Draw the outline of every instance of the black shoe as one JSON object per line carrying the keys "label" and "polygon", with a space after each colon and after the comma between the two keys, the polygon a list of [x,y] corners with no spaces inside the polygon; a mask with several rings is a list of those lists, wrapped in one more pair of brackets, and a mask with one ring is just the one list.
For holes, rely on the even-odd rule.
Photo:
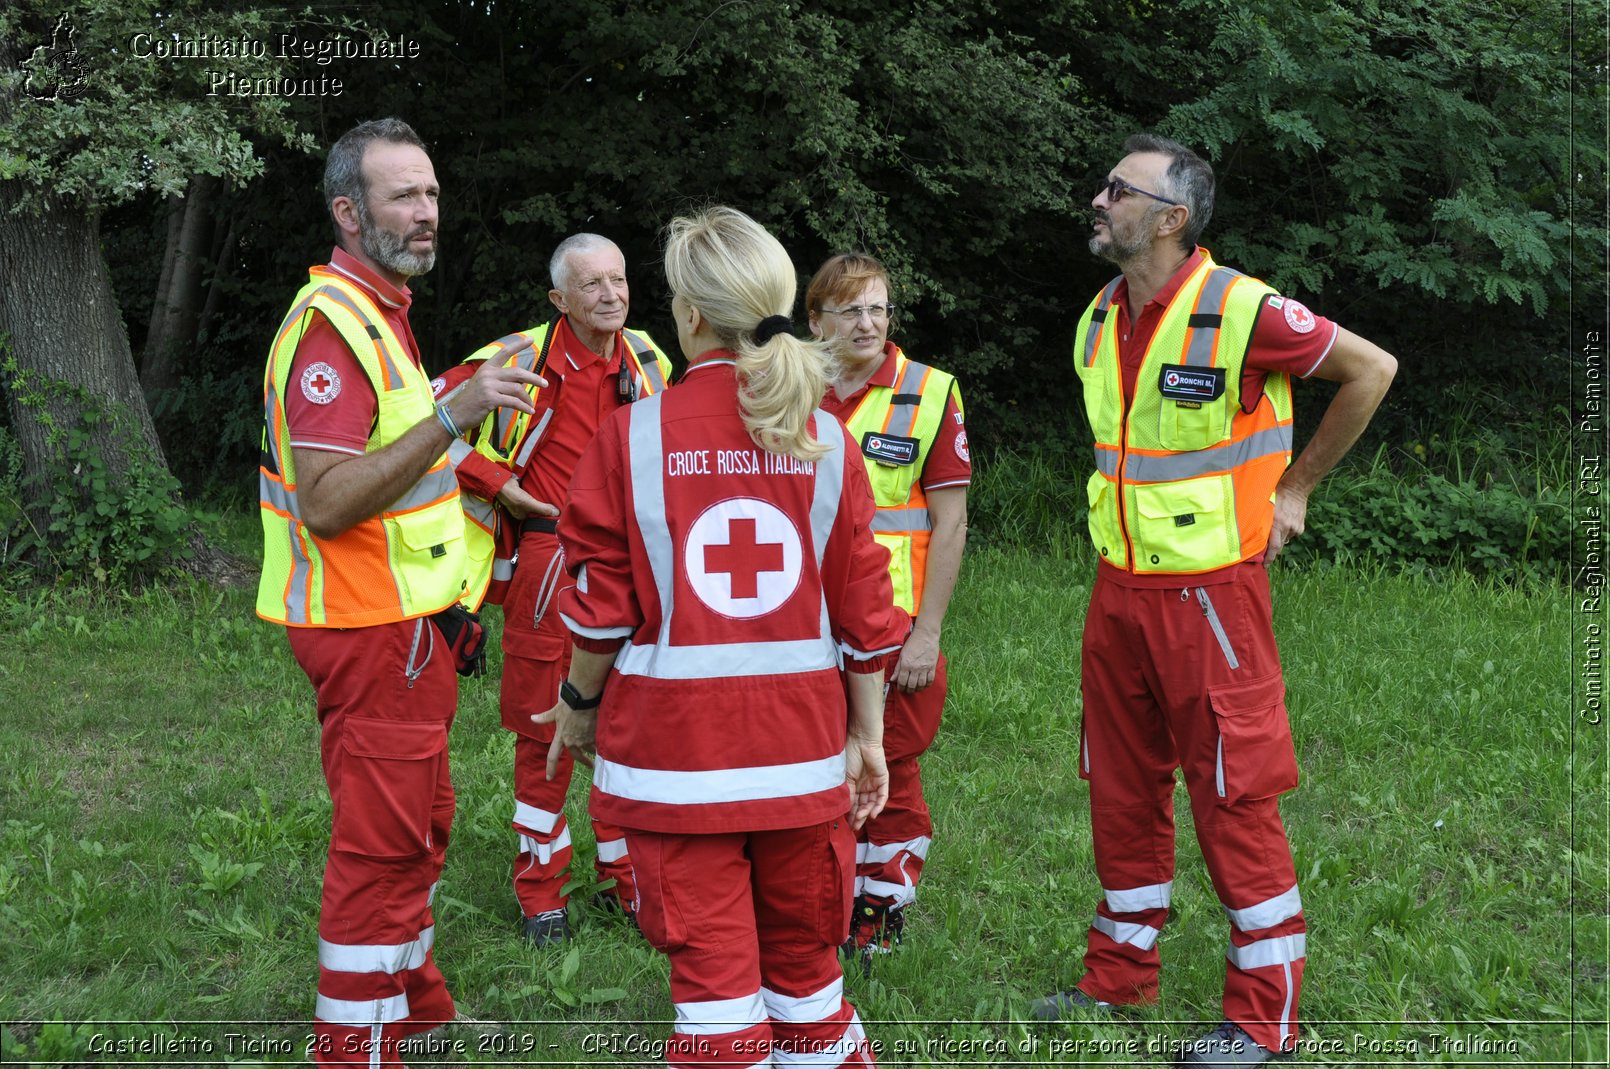
{"label": "black shoe", "polygon": [[847,960],[860,959],[863,975],[871,976],[873,957],[878,954],[887,954],[903,943],[904,912],[902,908],[892,908],[867,896],[857,896],[853,906],[849,936],[840,948],[841,955]]}
{"label": "black shoe", "polygon": [[1057,1021],[1067,1017],[1092,1016],[1112,1016],[1113,1003],[1093,998],[1076,988],[1068,991],[1061,991],[1034,1001],[1030,1007],[1030,1014],[1037,1021]]}
{"label": "black shoe", "polygon": [[572,939],[566,911],[562,908],[557,910],[549,911],[534,916],[522,918],[521,937],[536,947],[544,947],[565,942]]}
{"label": "black shoe", "polygon": [[634,929],[638,929],[638,924],[635,911],[631,909],[612,891],[601,891],[595,893],[591,899],[593,906],[604,914],[623,916],[627,924]]}
{"label": "black shoe", "polygon": [[1177,1066],[1205,1066],[1232,1069],[1236,1067],[1261,1065],[1271,1061],[1288,1059],[1293,1055],[1277,1053],[1259,1045],[1241,1028],[1228,1020],[1198,1040],[1185,1045]]}

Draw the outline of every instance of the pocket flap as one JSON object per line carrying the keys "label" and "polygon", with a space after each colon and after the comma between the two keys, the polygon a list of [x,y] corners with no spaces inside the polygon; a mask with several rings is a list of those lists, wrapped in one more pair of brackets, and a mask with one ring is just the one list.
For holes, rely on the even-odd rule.
{"label": "pocket flap", "polygon": [[1266,711],[1271,707],[1283,704],[1285,692],[1282,674],[1277,673],[1264,678],[1209,688],[1208,694],[1212,707],[1218,715],[1228,717]]}
{"label": "pocket flap", "polygon": [[1224,505],[1224,491],[1223,478],[1197,478],[1186,482],[1152,486],[1139,485],[1135,488],[1137,507],[1143,516],[1154,519],[1162,519],[1192,514],[1217,513]]}
{"label": "pocket flap", "polygon": [[456,496],[416,512],[399,517],[396,522],[403,541],[412,549],[422,550],[463,538],[465,521],[462,506]]}
{"label": "pocket flap", "polygon": [[399,760],[421,760],[435,756],[447,748],[448,728],[445,723],[390,720],[370,717],[348,716],[342,730],[342,743],[347,752],[359,757]]}

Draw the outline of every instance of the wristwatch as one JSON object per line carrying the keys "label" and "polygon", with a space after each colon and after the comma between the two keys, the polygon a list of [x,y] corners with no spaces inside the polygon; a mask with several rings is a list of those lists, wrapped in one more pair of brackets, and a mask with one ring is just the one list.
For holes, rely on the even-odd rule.
{"label": "wristwatch", "polygon": [[588,711],[596,708],[601,704],[602,692],[590,699],[584,699],[579,690],[567,679],[560,684],[560,696],[573,711]]}

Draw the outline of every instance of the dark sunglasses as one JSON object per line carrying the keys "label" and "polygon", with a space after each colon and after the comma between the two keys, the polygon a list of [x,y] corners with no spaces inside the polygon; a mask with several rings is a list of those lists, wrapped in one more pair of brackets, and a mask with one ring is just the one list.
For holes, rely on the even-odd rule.
{"label": "dark sunglasses", "polygon": [[1139,194],[1172,206],[1180,206],[1180,202],[1172,200],[1134,186],[1121,178],[1114,176],[1107,179],[1104,188],[1110,203],[1116,203],[1125,195],[1131,193]]}

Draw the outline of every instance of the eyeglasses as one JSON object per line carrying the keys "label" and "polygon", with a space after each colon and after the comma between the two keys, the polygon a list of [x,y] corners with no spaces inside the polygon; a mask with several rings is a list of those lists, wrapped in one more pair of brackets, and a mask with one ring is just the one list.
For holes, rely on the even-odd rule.
{"label": "eyeglasses", "polygon": [[895,313],[897,306],[893,303],[851,306],[841,309],[831,309],[823,308],[819,310],[820,314],[837,316],[841,322],[848,325],[857,322],[864,314],[874,322],[885,321]]}
{"label": "eyeglasses", "polygon": [[1180,202],[1166,198],[1154,193],[1139,188],[1118,177],[1114,176],[1107,179],[1104,188],[1110,203],[1117,203],[1125,195],[1131,193],[1139,194],[1172,206],[1181,206]]}

